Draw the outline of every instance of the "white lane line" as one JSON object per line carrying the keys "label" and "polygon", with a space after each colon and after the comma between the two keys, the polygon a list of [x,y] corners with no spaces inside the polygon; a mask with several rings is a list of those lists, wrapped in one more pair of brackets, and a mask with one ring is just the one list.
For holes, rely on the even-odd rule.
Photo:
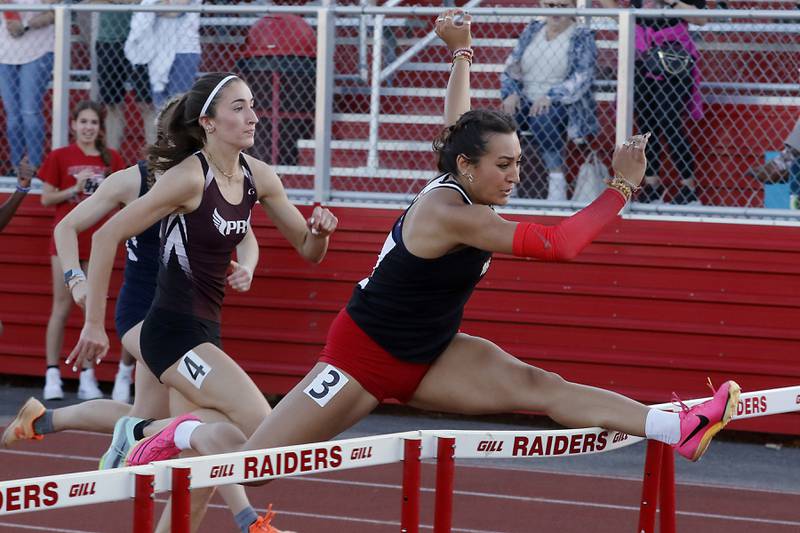
{"label": "white lane line", "polygon": [[[376,525],[384,525],[388,526],[399,527],[400,523],[396,521],[391,521],[368,519],[353,517],[348,517],[341,515],[331,515],[290,511],[282,509],[276,513],[281,516],[293,516],[309,518],[316,518],[333,521],[354,522]],[[495,530],[479,530],[453,527],[450,531],[465,533],[504,533],[503,531]],[[228,510],[227,506],[220,504],[209,504],[208,507],[215,509]],[[420,529],[428,529],[432,530],[434,526],[427,524],[419,524]],[[159,498],[154,501],[161,503],[165,503],[167,501]],[[259,513],[265,513],[266,509],[255,509]]]}
{"label": "white lane line", "polygon": [[[466,468],[497,470],[506,470],[518,472],[529,472],[562,476],[594,478],[604,478],[624,481],[641,482],[641,476],[629,476],[620,474],[573,472],[568,471],[558,472],[546,469],[527,468],[512,464],[508,466],[496,465],[486,466],[474,464],[470,464],[466,465],[457,463],[457,468],[468,467]],[[780,495],[800,495],[800,490],[783,489],[772,489],[757,487],[742,487],[720,484],[681,480],[676,482],[676,486],[725,489],[728,490],[740,490],[752,492],[757,492]]]}
{"label": "white lane line", "polygon": [[60,528],[37,526],[6,522],[0,522],[0,527],[12,527],[16,529],[20,529],[40,531],[46,531],[56,533],[96,533],[88,530],[64,529]]}
{"label": "white lane line", "polygon": [[4,454],[36,457],[58,459],[84,461],[99,463],[99,457],[91,457],[87,456],[63,454],[46,452],[35,452],[16,450],[0,449],[0,454]]}
{"label": "white lane line", "polygon": [[[454,491],[455,494],[465,496],[491,498],[505,500],[561,505],[568,505],[579,507],[599,508],[629,511],[639,511],[638,507],[621,505],[534,497],[518,496],[466,491]],[[796,521],[774,520],[754,517],[732,516],[684,511],[677,511],[676,515],[681,515],[721,520],[735,521],[777,525],[800,526],[800,522]],[[399,490],[401,485],[317,478],[294,477],[285,479],[292,481],[313,482]],[[23,455],[97,462],[97,458],[92,457],[12,450],[0,450],[0,454],[5,453],[15,455]],[[433,492],[433,488],[422,488],[422,492]],[[752,489],[743,489],[729,488],[729,490],[741,490],[748,491]],[[465,464],[462,468],[471,468]]]}
{"label": "white lane line", "polygon": [[[469,491],[454,490],[455,495],[516,501],[531,503],[538,503],[618,510],[639,512],[639,507],[614,504],[609,504],[571,500],[536,497],[507,495]],[[750,522],[764,524],[796,526],[800,526],[800,521],[777,520],[742,516],[733,516],[685,511],[677,511],[676,515],[681,515],[713,519]],[[312,478],[294,477],[285,479],[293,481],[314,482],[351,485],[378,488],[388,488],[400,490],[402,486],[376,483],[347,481],[319,478]],[[434,492],[433,488],[422,487],[421,492]]]}

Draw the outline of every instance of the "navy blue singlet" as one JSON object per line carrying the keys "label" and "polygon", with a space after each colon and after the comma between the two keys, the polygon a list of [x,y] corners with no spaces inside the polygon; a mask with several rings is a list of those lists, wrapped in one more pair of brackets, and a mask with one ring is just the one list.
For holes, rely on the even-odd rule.
{"label": "navy blue singlet", "polygon": [[[353,320],[371,339],[396,358],[411,362],[431,363],[444,351],[459,329],[465,305],[477,284],[489,268],[492,253],[472,247],[465,247],[437,258],[429,259],[417,257],[408,251],[402,239],[402,224],[410,206],[396,221],[386,240],[372,274],[355,287],[346,309]],[[423,189],[411,205],[421,196],[439,188],[449,188],[460,192],[464,203],[472,204],[465,190],[448,174],[436,178]]]}
{"label": "navy blue singlet", "polygon": [[[136,236],[132,237],[126,241],[126,259],[123,277],[123,283],[120,289],[115,310],[115,324],[119,338],[123,337],[127,331],[144,319],[153,301],[158,270],[159,238],[160,221]],[[149,173],[145,160],[137,163],[141,179],[139,197],[143,196],[148,190],[147,178]]]}

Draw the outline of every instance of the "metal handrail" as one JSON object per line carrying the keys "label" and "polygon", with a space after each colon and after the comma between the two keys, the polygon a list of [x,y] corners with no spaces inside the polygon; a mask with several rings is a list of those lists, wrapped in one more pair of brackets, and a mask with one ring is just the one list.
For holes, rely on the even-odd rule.
{"label": "metal handrail", "polygon": [[[429,46],[436,37],[435,31],[431,31],[385,68],[381,70],[383,41],[383,26],[385,14],[378,14],[375,20],[373,34],[373,55],[372,86],[370,106],[369,146],[367,160],[367,165],[370,169],[379,167],[378,144],[378,138],[380,107],[380,84],[420,52]],[[469,9],[480,4],[483,0],[471,0],[461,8]]]}

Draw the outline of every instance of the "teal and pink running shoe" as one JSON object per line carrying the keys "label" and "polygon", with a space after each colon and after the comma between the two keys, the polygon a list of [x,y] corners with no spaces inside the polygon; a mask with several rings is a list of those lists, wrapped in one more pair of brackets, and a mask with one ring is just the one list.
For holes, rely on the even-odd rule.
{"label": "teal and pink running shoe", "polygon": [[678,453],[691,461],[697,461],[705,452],[714,436],[725,427],[732,417],[738,404],[740,393],[740,386],[735,381],[726,381],[719,389],[715,390],[709,378],[708,384],[713,393],[713,397],[705,402],[689,407],[685,404],[673,393],[673,402],[682,408],[680,415],[680,441],[674,445]]}
{"label": "teal and pink running shoe", "polygon": [[174,436],[176,428],[183,422],[188,421],[201,421],[197,416],[190,414],[184,414],[174,419],[164,428],[150,437],[141,440],[131,447],[126,458],[126,466],[132,466],[145,465],[153,462],[171,459],[179,455],[181,451],[174,443]]}

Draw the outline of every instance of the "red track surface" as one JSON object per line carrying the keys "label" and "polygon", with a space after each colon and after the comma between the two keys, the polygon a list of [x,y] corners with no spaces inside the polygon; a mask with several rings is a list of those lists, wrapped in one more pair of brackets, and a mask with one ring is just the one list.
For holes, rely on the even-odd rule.
{"label": "red track surface", "polygon": [[[641,481],[591,476],[546,473],[459,465],[456,470],[453,532],[597,532],[636,532]],[[396,532],[399,528],[401,464],[282,480],[263,487],[249,489],[251,500],[261,508],[271,501],[279,514],[276,525],[306,533],[326,532],[369,533]],[[734,533],[779,533],[800,531],[800,494],[686,485],[677,485],[678,532],[694,531]],[[104,450],[109,438],[96,434],[69,432],[51,436],[41,442],[26,443],[12,450],[0,450],[0,480],[4,480],[90,470],[96,466],[96,459]],[[121,533],[131,531],[132,503],[125,502],[0,517],[0,533],[31,531]],[[423,465],[421,531],[430,531],[433,518],[433,465]],[[201,532],[236,532],[227,510],[216,497],[202,526]],[[163,506],[164,495],[158,495],[159,509]]]}

